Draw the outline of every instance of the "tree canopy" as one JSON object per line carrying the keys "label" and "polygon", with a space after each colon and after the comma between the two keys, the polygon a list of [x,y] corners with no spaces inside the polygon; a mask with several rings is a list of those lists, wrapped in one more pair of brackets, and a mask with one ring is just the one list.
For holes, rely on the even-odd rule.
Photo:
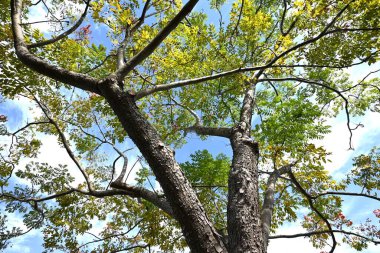
{"label": "tree canopy", "polygon": [[[349,138],[336,141],[353,150],[355,130],[370,122],[356,122],[357,118],[369,112],[380,113],[380,79],[377,70],[368,72],[357,81],[353,81],[351,72],[360,65],[365,69],[378,63],[380,46],[380,0],[235,0],[188,1],[134,0],[65,0],[7,0],[0,3],[0,80],[1,104],[20,101],[30,107],[27,121],[10,112],[0,111],[0,130],[2,141],[0,145],[0,250],[8,247],[14,238],[36,229],[43,234],[43,246],[46,252],[129,252],[177,252],[189,249],[193,252],[267,252],[268,242],[280,238],[307,237],[319,251],[333,252],[342,242],[361,252],[371,243],[380,244],[379,219],[380,209],[371,210],[367,220],[357,224],[343,213],[343,196],[360,197],[369,201],[380,201],[380,149],[376,146],[354,158],[348,174],[338,180],[329,175],[328,161],[332,155],[321,142],[331,130],[330,120],[343,116]],[[224,138],[230,143],[215,156],[209,151],[213,142],[204,142],[199,150],[188,155],[188,161],[178,162],[176,151],[196,135],[203,140],[212,137]],[[42,159],[47,136],[65,150],[68,163],[51,165]],[[279,235],[275,232],[285,223],[299,221],[304,233],[292,235]],[[23,219],[23,225],[12,227],[7,224],[9,214],[16,214]],[[36,10],[43,10],[47,13],[31,21]],[[103,224],[94,235],[94,222]]]}

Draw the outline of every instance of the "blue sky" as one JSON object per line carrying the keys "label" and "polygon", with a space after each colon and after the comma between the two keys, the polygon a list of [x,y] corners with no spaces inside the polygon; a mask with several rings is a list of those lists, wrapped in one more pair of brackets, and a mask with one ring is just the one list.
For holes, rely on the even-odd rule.
{"label": "blue sky", "polygon": [[[329,122],[332,126],[332,131],[324,140],[320,141],[329,151],[333,152],[331,159],[333,161],[325,166],[335,178],[341,179],[344,175],[351,167],[351,158],[362,153],[367,153],[373,146],[377,145],[380,138],[380,122],[378,114],[368,113],[359,119],[354,119],[354,121],[363,123],[364,127],[354,131],[354,151],[348,151],[348,131],[345,124],[344,114]],[[180,149],[176,151],[176,157],[180,163],[188,160],[189,155],[200,149],[207,149],[213,154],[224,153],[231,156],[231,148],[228,141],[222,138],[214,137],[210,137],[205,141],[201,141],[200,138],[193,134],[189,134],[188,139],[188,143]],[[10,101],[0,104],[0,114],[4,114],[8,116],[8,123],[10,128],[15,129],[21,126],[31,119],[32,114],[28,109],[29,105],[26,100],[22,99],[17,101]],[[359,222],[372,215],[372,210],[379,208],[378,203],[361,198],[344,198],[343,209],[344,213],[355,221]],[[280,239],[272,241],[269,246],[269,252],[281,252],[286,248],[292,249],[292,253],[317,252],[321,250],[313,249],[307,239],[303,238],[297,239]],[[44,144],[41,153],[41,160],[54,164],[66,162],[68,159],[66,152],[59,147],[55,141],[55,137],[42,136]],[[13,247],[5,252],[42,252],[43,248],[41,247],[42,239],[41,234],[36,231],[21,237],[13,240]],[[351,78],[356,81],[360,79],[368,72],[380,67],[377,63],[369,68],[367,66],[355,68],[350,70]],[[278,234],[289,234],[301,232],[303,231],[298,224],[291,224],[287,223],[279,229]],[[356,252],[344,245],[335,250],[336,253],[345,253]],[[16,224],[20,222],[17,215],[9,216],[12,223]],[[371,244],[369,249],[364,252],[374,253],[379,251]],[[92,36],[96,37],[101,35],[102,30],[94,30]],[[40,10],[36,10],[34,13],[36,19],[41,20]],[[204,2],[195,8],[199,10],[208,6]],[[79,177],[79,173],[75,169],[73,165],[69,163],[72,168],[73,173]],[[136,158],[137,154],[133,154],[131,160],[131,165]],[[26,164],[26,160],[21,164]],[[47,27],[41,27],[42,30]]]}

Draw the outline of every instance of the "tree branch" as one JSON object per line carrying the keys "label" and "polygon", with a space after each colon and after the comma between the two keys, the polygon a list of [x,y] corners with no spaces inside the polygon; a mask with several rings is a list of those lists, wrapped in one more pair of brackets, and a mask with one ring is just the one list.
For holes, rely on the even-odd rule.
{"label": "tree branch", "polygon": [[49,77],[53,79],[78,88],[96,93],[100,95],[100,91],[98,88],[98,82],[96,79],[84,74],[77,73],[57,66],[52,65],[46,61],[36,56],[30,52],[24,40],[24,37],[21,25],[22,0],[11,0],[11,8],[12,28],[14,41],[14,45],[16,54],[20,60],[27,66],[33,70],[39,73]]}
{"label": "tree branch", "polygon": [[379,51],[376,51],[365,58],[358,62],[346,65],[339,66],[329,65],[304,64],[286,65],[280,64],[282,65],[273,65],[269,66],[267,65],[251,67],[242,67],[210,75],[191,79],[177,81],[166,84],[161,84],[156,86],[152,88],[148,88],[140,91],[136,93],[135,99],[138,100],[142,98],[150,95],[156,92],[169,90],[175,88],[182,87],[194,84],[197,84],[211,80],[213,80],[235,74],[254,71],[270,68],[335,68],[339,69],[352,67],[363,63],[368,61],[372,57],[378,54]]}
{"label": "tree branch", "polygon": [[184,130],[186,132],[193,132],[199,135],[217,136],[221,137],[230,138],[230,137],[232,133],[232,129],[230,128],[222,127],[216,128],[210,127],[206,127],[199,125],[196,125],[189,127]]}
{"label": "tree branch", "polygon": [[26,46],[28,49],[45,46],[56,42],[66,37],[76,30],[82,23],[84,20],[87,14],[87,13],[91,0],[86,1],[86,5],[85,9],[83,13],[77,22],[68,30],[59,35],[58,36],[48,40],[34,43]]}
{"label": "tree branch", "polygon": [[98,64],[87,71],[84,73],[86,74],[91,72],[97,69],[103,65],[104,65],[105,62],[111,57],[117,56],[115,54],[111,54],[109,55],[108,55]]}
{"label": "tree branch", "polygon": [[124,232],[112,235],[101,238],[98,237],[94,235],[97,239],[92,241],[90,241],[81,245],[77,248],[77,251],[80,252],[79,250],[83,247],[90,244],[99,242],[114,238],[115,237],[123,236],[129,233],[139,225],[143,220],[144,219],[141,219],[138,221],[126,231]]}
{"label": "tree branch", "polygon": [[177,105],[183,108],[189,112],[195,119],[196,121],[195,125],[199,125],[201,124],[201,120],[200,118],[195,111],[189,108],[189,107],[182,104],[178,102],[170,95],[169,94],[170,99]]}
{"label": "tree branch", "polygon": [[128,195],[132,197],[142,198],[150,202],[161,209],[162,210],[172,217],[175,218],[173,211],[170,205],[166,200],[165,198],[162,198],[155,194],[155,193],[148,190],[144,188],[135,186],[131,186],[125,183],[119,181],[115,181],[111,183],[111,187],[124,191]]}
{"label": "tree branch", "polygon": [[265,248],[267,247],[271,225],[272,217],[274,208],[275,200],[274,195],[275,197],[275,189],[278,178],[283,174],[288,173],[291,169],[296,163],[292,163],[285,166],[284,166],[277,170],[274,170],[270,175],[267,182],[267,188],[264,195],[264,200],[261,212],[261,223],[263,234],[263,239]]}
{"label": "tree branch", "polygon": [[273,239],[290,238],[305,237],[309,237],[315,235],[323,234],[328,233],[341,233],[343,234],[356,236],[366,240],[372,242],[376,245],[380,244],[380,241],[377,241],[359,234],[357,233],[352,232],[343,230],[324,230],[320,231],[315,231],[303,233],[294,234],[290,235],[277,235],[269,236],[269,239]]}
{"label": "tree branch", "polygon": [[100,198],[119,195],[124,195],[128,196],[132,198],[141,198],[146,200],[150,202],[165,212],[173,218],[173,213],[171,208],[169,204],[166,199],[158,196],[154,193],[142,187],[129,186],[129,185],[123,183],[119,184],[114,184],[110,185],[116,189],[109,190],[102,190],[86,191],[79,189],[75,188],[71,188],[67,191],[50,195],[45,197],[37,198],[21,198],[17,196],[8,193],[4,193],[0,194],[0,198],[6,198],[25,203],[37,203],[46,201],[61,197],[75,192],[85,195]]}
{"label": "tree branch", "polygon": [[380,197],[379,197],[372,195],[362,193],[344,192],[327,191],[325,192],[324,192],[314,195],[311,196],[312,199],[316,199],[322,196],[331,195],[339,195],[352,196],[356,196],[370,198],[375,200],[380,201]]}
{"label": "tree branch", "polygon": [[45,115],[49,121],[55,128],[56,129],[64,147],[69,156],[79,169],[85,180],[89,190],[90,192],[94,191],[88,175],[84,168],[81,165],[79,161],[75,156],[73,151],[71,149],[69,143],[64,134],[55,120],[51,117],[50,113],[45,105],[43,105],[31,91],[27,88],[26,88],[31,94],[34,98],[34,99]]}
{"label": "tree branch", "polygon": [[335,249],[337,244],[335,236],[333,232],[331,231],[333,230],[329,221],[323,215],[314,205],[312,196],[309,195],[303,188],[300,184],[295,177],[291,169],[288,172],[288,174],[291,180],[296,187],[302,194],[307,200],[311,209],[324,221],[332,238],[333,243],[331,249],[330,248],[330,253],[333,253]]}
{"label": "tree branch", "polygon": [[351,127],[351,123],[348,105],[349,105],[348,99],[342,94],[342,91],[340,91],[334,88],[329,85],[324,83],[321,81],[317,81],[303,78],[295,77],[286,77],[284,78],[268,78],[258,79],[257,82],[264,82],[269,81],[267,82],[273,81],[277,82],[290,81],[295,81],[315,85],[332,91],[338,95],[338,97],[342,98],[344,102],[344,107],[347,120],[347,124],[346,124],[350,134],[349,141],[349,149],[353,149],[352,144],[352,139],[353,135],[352,131],[356,129],[358,127],[352,128]]}
{"label": "tree branch", "polygon": [[125,66],[124,60],[125,62],[125,49],[127,45],[127,41],[130,36],[143,24],[145,19],[146,13],[150,4],[151,0],[147,0],[143,8],[142,14],[141,15],[137,22],[131,27],[128,25],[125,29],[125,35],[123,40],[121,44],[117,50],[117,55],[116,53],[117,59],[117,71]]}
{"label": "tree branch", "polygon": [[289,34],[294,27],[296,23],[298,20],[298,18],[297,18],[292,22],[287,30],[288,31],[284,31],[284,23],[286,15],[287,10],[287,5],[286,0],[283,0],[284,5],[284,9],[282,15],[280,23],[280,30],[282,35],[285,36]]}
{"label": "tree branch", "polygon": [[131,59],[121,68],[114,73],[109,76],[115,76],[119,82],[122,82],[123,78],[139,64],[153,53],[154,51],[161,43],[180,23],[186,16],[186,15],[190,13],[198,1],[199,0],[190,0],[173,19],[167,24],[149,44],[136,55]]}

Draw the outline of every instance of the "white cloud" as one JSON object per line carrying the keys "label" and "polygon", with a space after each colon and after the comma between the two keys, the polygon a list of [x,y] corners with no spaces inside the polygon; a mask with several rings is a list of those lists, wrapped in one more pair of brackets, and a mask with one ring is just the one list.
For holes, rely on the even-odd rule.
{"label": "white cloud", "polygon": [[[30,11],[28,17],[27,22],[36,22],[43,21],[47,19],[46,16],[47,12],[45,8],[44,8],[42,4],[38,4],[31,7],[29,10]],[[47,22],[42,22],[44,23],[40,23],[33,25],[34,28],[38,28],[41,32],[45,33],[45,34],[50,32],[51,25]]]}
{"label": "white cloud", "polygon": [[[42,235],[40,230],[31,230],[31,231],[24,235],[10,239],[11,247],[7,248],[6,252],[9,253],[23,253],[36,252],[31,250],[32,249],[30,246],[30,242],[33,241],[34,245],[37,245],[37,241],[41,241],[42,243]],[[7,217],[7,226],[10,230],[13,227],[18,227],[22,229],[24,231],[28,230],[27,229],[19,215],[14,213],[6,213]]]}
{"label": "white cloud", "polygon": [[[46,35],[51,34],[52,30],[58,23],[56,22],[41,22],[39,21],[55,20],[48,12],[45,6],[40,2],[39,4],[31,6],[27,17],[27,22],[38,22],[40,23],[32,24],[33,28],[36,28]],[[49,2],[46,2],[47,5],[53,13],[54,17],[61,19],[67,16],[66,14],[63,14],[62,10],[70,10],[74,16],[79,17],[82,13],[86,4],[80,3],[76,3],[64,1],[61,5],[62,6],[55,9],[51,8]]]}
{"label": "white cloud", "polygon": [[370,145],[375,145],[374,140],[380,136],[380,122],[378,114],[373,112],[368,112],[362,117],[351,119],[351,123],[362,123],[365,127],[360,127],[353,131],[352,142],[354,150],[349,150],[349,141],[350,133],[347,127],[347,120],[345,114],[341,113],[338,117],[331,120],[326,123],[332,126],[331,131],[323,140],[320,140],[313,142],[317,145],[323,146],[327,151],[333,153],[329,156],[330,162],[326,163],[326,169],[332,174],[339,177],[340,173],[339,170],[348,163],[350,163],[353,156],[358,154],[358,151],[367,152],[373,146],[367,147]]}

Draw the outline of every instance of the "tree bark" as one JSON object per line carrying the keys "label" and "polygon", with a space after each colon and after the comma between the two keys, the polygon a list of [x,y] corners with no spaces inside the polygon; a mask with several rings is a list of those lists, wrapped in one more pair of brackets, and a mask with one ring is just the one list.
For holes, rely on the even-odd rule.
{"label": "tree bark", "polygon": [[157,132],[140,113],[134,101],[134,97],[128,93],[122,92],[118,85],[117,80],[112,78],[104,81],[99,87],[102,93],[118,117],[125,130],[144,156],[153,171],[163,190],[174,212],[174,216],[180,224],[185,238],[192,252],[227,252],[220,235],[218,234],[206,215],[205,211],[197,197],[189,182],[184,175],[174,158],[173,151],[162,142]]}
{"label": "tree bark", "polygon": [[228,194],[227,221],[229,242],[228,243],[229,253],[263,253],[264,249],[260,217],[260,210],[258,188],[258,165],[259,151],[257,143],[251,139],[251,122],[254,103],[254,98],[255,82],[247,90],[244,98],[240,116],[240,121],[237,126],[233,129],[230,140],[233,151],[233,155],[232,168],[230,172],[228,184],[229,189]]}
{"label": "tree bark", "polygon": [[230,172],[228,186],[229,186],[228,197],[228,231],[229,241],[228,245],[230,253],[260,253],[264,252],[260,220],[260,211],[258,189],[258,161],[259,151],[256,143],[250,143],[242,140],[242,136],[241,129],[237,128],[234,132],[231,142],[234,155],[232,163],[232,168]]}
{"label": "tree bark", "polygon": [[282,167],[279,169],[275,169],[269,177],[267,181],[267,188],[265,192],[264,201],[262,206],[261,217],[261,224],[263,232],[263,238],[265,251],[266,253],[269,240],[270,229],[273,216],[273,212],[275,203],[275,199],[276,187],[277,181],[280,176],[281,175],[289,172],[290,170],[296,163],[292,163]]}

